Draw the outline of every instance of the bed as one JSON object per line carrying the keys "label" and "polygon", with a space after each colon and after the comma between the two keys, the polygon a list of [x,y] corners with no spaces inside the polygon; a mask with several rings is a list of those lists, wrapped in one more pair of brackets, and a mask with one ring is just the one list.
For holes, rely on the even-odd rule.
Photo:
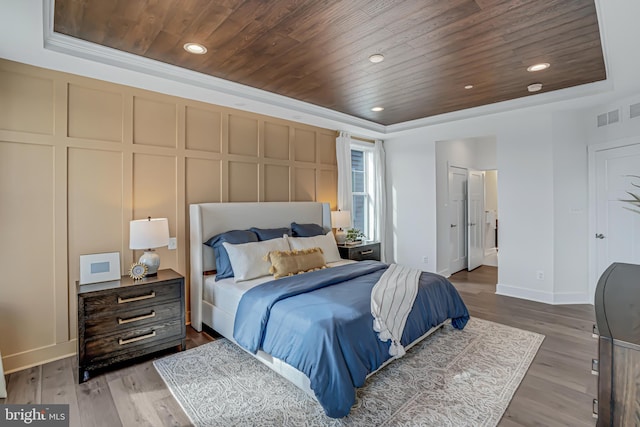
{"label": "bed", "polygon": [[[204,324],[236,344],[320,402],[328,416],[338,418],[347,415],[355,397],[355,388],[361,386],[365,379],[394,359],[388,355],[388,345],[381,342],[372,330],[367,332],[367,338],[355,340],[351,338],[332,338],[338,334],[354,333],[363,336],[362,321],[372,322],[362,316],[352,322],[352,304],[362,310],[370,301],[372,283],[385,271],[387,265],[373,261],[359,262],[332,259],[327,269],[274,281],[272,277],[266,276],[235,283],[233,278],[215,279],[214,275],[206,274],[216,269],[213,249],[203,243],[213,236],[232,230],[245,230],[253,227],[268,229],[286,226],[293,222],[316,224],[330,231],[330,213],[328,204],[312,202],[263,202],[259,203],[214,203],[194,204],[190,206],[191,326],[200,332]],[[445,278],[424,272],[424,280],[435,281],[432,302],[425,296],[419,295],[410,318],[423,315],[415,313],[437,306],[442,309],[410,330],[403,338],[407,349],[450,320],[459,330],[466,324],[468,313],[457,293]],[[319,350],[300,355],[297,344],[314,336],[320,324],[335,322],[334,318],[349,319],[327,327],[332,335],[316,344]],[[259,307],[250,302],[249,297],[259,293],[270,296],[273,291],[286,293],[285,298],[275,297],[270,306]],[[290,337],[282,333],[279,324],[294,323],[309,328],[298,334],[292,330]],[[315,307],[320,300],[323,305],[326,298],[337,298],[331,307],[325,305],[317,312],[299,308],[296,303]],[[262,329],[251,331],[254,335],[246,335],[245,325],[252,327],[260,321],[261,310],[268,314]],[[281,289],[286,286],[297,289],[304,285],[313,287],[294,295]],[[335,381],[350,385],[342,396],[342,386],[333,386]],[[317,371],[325,372],[329,370],[329,374],[323,373],[319,381]],[[345,343],[354,348],[345,350]],[[241,321],[236,324],[236,313]],[[417,323],[413,320],[406,325]]]}

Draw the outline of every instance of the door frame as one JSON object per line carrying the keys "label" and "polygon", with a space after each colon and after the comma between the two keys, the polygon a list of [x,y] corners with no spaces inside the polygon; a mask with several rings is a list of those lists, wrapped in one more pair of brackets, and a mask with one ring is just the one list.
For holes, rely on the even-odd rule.
{"label": "door frame", "polygon": [[[467,269],[468,265],[468,225],[467,227],[468,219],[468,204],[467,200],[468,196],[468,180],[469,168],[455,165],[452,164],[447,161],[447,202],[448,208],[447,210],[448,214],[447,218],[448,224],[451,224],[452,219],[451,214],[451,170],[452,168],[464,170],[467,178],[467,186],[465,189],[465,204],[464,202],[465,216],[464,227],[458,229],[463,230],[465,238],[463,246],[466,256],[466,258],[463,269]],[[451,267],[451,245],[450,241],[451,231],[448,227],[449,240],[449,254],[447,266],[448,273],[447,277],[454,273]],[[457,227],[461,227],[459,223]],[[455,270],[459,272],[463,270]]]}
{"label": "door frame", "polygon": [[[485,171],[468,168],[467,173],[467,215],[467,270],[470,271],[483,265],[485,254],[484,236],[485,200],[486,187],[485,186]],[[473,173],[478,173],[481,177],[481,182],[482,196],[480,200],[481,206],[479,217],[476,224],[472,222],[474,218],[471,218],[472,207],[471,205],[472,201],[470,188],[471,178]],[[471,244],[472,238],[473,226],[477,226],[476,230],[479,234],[481,250],[482,250],[482,258],[479,264],[471,269],[472,255]]]}
{"label": "door frame", "polygon": [[630,137],[612,141],[588,145],[588,189],[589,205],[588,230],[589,236],[588,243],[588,263],[589,297],[592,305],[594,301],[595,291],[599,277],[597,275],[597,251],[595,237],[594,237],[597,232],[597,193],[596,170],[596,156],[598,152],[640,144],[640,137]]}

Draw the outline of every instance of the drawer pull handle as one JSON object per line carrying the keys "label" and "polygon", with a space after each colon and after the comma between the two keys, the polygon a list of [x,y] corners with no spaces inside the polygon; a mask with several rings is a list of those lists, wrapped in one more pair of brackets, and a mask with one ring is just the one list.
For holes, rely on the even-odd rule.
{"label": "drawer pull handle", "polygon": [[592,359],[592,363],[591,372],[593,375],[599,375],[599,360],[597,359]]}
{"label": "drawer pull handle", "polygon": [[373,249],[368,250],[362,251],[359,253],[362,255],[368,255],[373,253],[374,252]]}
{"label": "drawer pull handle", "polygon": [[147,299],[154,298],[156,295],[155,291],[153,291],[149,294],[130,298],[126,298],[118,297],[118,304],[128,303]]}
{"label": "drawer pull handle", "polygon": [[130,318],[122,319],[124,318],[118,318],[118,324],[120,325],[138,321],[146,319],[153,318],[156,316],[156,312],[152,310],[152,312],[148,314]]}
{"label": "drawer pull handle", "polygon": [[598,418],[598,399],[593,399],[592,406],[592,417],[594,418]]}
{"label": "drawer pull handle", "polygon": [[592,337],[594,338],[598,338],[599,336],[599,332],[596,324],[593,324],[592,329]]}
{"label": "drawer pull handle", "polygon": [[152,331],[151,333],[144,335],[127,339],[121,339],[121,337],[118,341],[120,345],[123,345],[135,342],[154,337],[156,336],[156,332]]}

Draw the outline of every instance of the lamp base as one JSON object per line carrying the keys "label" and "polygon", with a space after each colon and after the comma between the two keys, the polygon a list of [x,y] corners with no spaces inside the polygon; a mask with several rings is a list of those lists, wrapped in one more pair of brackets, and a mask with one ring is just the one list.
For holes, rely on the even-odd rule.
{"label": "lamp base", "polygon": [[335,235],[336,243],[340,245],[341,245],[345,244],[346,240],[346,232],[342,229],[341,228],[336,230]]}
{"label": "lamp base", "polygon": [[160,257],[153,249],[145,250],[144,254],[140,257],[139,262],[147,266],[148,270],[146,276],[156,276],[158,269],[160,265]]}

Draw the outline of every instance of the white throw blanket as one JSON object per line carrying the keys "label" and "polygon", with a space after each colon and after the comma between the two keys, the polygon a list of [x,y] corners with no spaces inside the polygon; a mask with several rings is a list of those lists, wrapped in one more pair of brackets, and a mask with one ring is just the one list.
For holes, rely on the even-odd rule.
{"label": "white throw blanket", "polygon": [[381,341],[392,341],[389,350],[391,356],[400,357],[405,354],[404,348],[400,343],[407,319],[417,295],[419,278],[422,271],[409,267],[395,264],[391,264],[373,287],[371,295],[371,312],[374,318],[373,327]]}

